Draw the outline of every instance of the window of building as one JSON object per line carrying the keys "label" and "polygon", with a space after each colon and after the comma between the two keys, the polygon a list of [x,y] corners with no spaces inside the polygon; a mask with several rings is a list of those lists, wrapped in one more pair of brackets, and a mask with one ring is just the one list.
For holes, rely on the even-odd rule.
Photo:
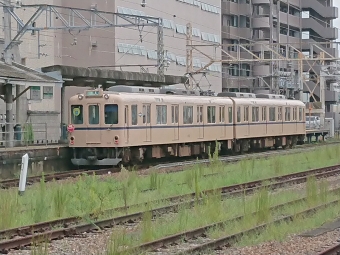
{"label": "window of building", "polygon": [[219,109],[219,121],[220,123],[224,123],[225,121],[225,106],[220,106]]}
{"label": "window of building", "polygon": [[116,104],[108,104],[106,105],[105,106],[104,112],[105,114],[105,124],[110,124],[110,125],[114,124],[118,124],[118,105]]}
{"label": "window of building", "polygon": [[232,123],[233,121],[233,114],[232,107],[228,107],[228,119],[229,123]]}
{"label": "window of building", "polygon": [[89,105],[88,110],[88,115],[89,121],[88,119],[89,124],[99,124],[99,105]]}
{"label": "window of building", "polygon": [[269,107],[269,121],[275,121],[276,119],[276,108],[274,107]]}
{"label": "window of building", "polygon": [[41,100],[41,87],[39,86],[31,86],[30,91],[30,100]]}
{"label": "window of building", "polygon": [[208,106],[207,109],[207,123],[216,123],[216,107],[214,106]]}
{"label": "window of building", "polygon": [[43,89],[43,99],[53,99],[53,86],[44,86]]}
{"label": "window of building", "polygon": [[193,122],[193,106],[183,106],[183,124],[192,124]]}
{"label": "window of building", "polygon": [[156,105],[157,120],[157,124],[167,124],[167,106],[165,105]]}
{"label": "window of building", "polygon": [[291,121],[291,108],[289,107],[285,107],[285,121]]}
{"label": "window of building", "polygon": [[237,107],[237,122],[241,122],[241,107]]}
{"label": "window of building", "polygon": [[74,124],[83,124],[83,106],[81,105],[72,105],[71,108],[71,123]]}
{"label": "window of building", "polygon": [[131,105],[131,125],[137,125],[138,123],[138,106],[136,105]]}
{"label": "window of building", "polygon": [[259,120],[259,107],[252,107],[252,122],[258,122]]}

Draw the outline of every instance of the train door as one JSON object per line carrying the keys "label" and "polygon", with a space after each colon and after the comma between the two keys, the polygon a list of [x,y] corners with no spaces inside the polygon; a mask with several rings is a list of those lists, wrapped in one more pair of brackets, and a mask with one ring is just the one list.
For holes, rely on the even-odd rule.
{"label": "train door", "polygon": [[145,134],[146,136],[145,141],[150,142],[151,140],[151,105],[149,104],[143,104],[143,123],[145,127]]}
{"label": "train door", "polygon": [[262,130],[262,134],[265,135],[269,132],[267,131],[268,129],[267,116],[267,107],[262,107],[262,121],[264,125],[264,128]]}
{"label": "train door", "polygon": [[249,136],[250,123],[249,122],[249,106],[244,106],[244,120],[246,127],[244,130],[246,136]]}
{"label": "train door", "polygon": [[297,133],[298,126],[297,117],[297,109],[295,106],[293,109],[293,117],[294,125],[293,123],[294,129],[294,133]]}
{"label": "train door", "polygon": [[125,105],[124,114],[124,131],[125,143],[129,144],[129,122],[128,124],[129,118],[129,106],[127,105]]}
{"label": "train door", "polygon": [[221,134],[221,138],[225,138],[226,136],[226,132],[225,115],[225,106],[220,106],[219,109],[219,121]]}
{"label": "train door", "polygon": [[174,136],[174,140],[179,140],[179,105],[172,105],[171,107],[172,121]]}
{"label": "train door", "polygon": [[278,107],[278,119],[279,125],[278,130],[279,134],[283,134],[284,123],[283,116],[283,109],[282,107]]}
{"label": "train door", "polygon": [[198,138],[200,139],[204,138],[204,130],[203,113],[203,106],[197,106],[197,123],[199,131]]}
{"label": "train door", "polygon": [[86,136],[86,143],[89,144],[100,144],[101,142],[101,133],[100,126],[101,128],[100,121],[100,106],[97,104],[89,104],[87,105],[88,115],[87,129]]}

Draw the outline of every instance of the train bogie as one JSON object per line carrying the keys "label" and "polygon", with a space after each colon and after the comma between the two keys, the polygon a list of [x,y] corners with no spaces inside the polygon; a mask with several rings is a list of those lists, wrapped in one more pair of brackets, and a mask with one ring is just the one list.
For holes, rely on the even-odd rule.
{"label": "train bogie", "polygon": [[[206,155],[214,150],[216,140],[220,146],[218,150],[246,151],[250,148],[260,148],[291,145],[297,142],[305,133],[304,106],[302,102],[296,100],[252,98],[211,97],[201,96],[187,96],[152,94],[142,94],[107,92],[100,90],[88,90],[85,94],[72,97],[69,102],[70,116],[70,123],[75,127],[69,135],[70,146],[74,152],[72,162],[77,165],[116,165],[122,162],[127,163],[139,162],[149,158],[181,157]],[[286,117],[283,112],[287,110]]]}

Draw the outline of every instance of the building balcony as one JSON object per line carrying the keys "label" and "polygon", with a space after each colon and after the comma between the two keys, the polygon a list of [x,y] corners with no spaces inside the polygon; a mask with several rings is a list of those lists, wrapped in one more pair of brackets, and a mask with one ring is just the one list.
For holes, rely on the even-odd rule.
{"label": "building balcony", "polygon": [[254,29],[269,28],[267,29],[271,28],[272,24],[270,24],[270,18],[268,17],[256,17],[252,19],[252,24]]}
{"label": "building balcony", "polygon": [[282,12],[280,12],[279,15],[279,20],[278,22],[285,24],[289,24],[290,26],[299,27],[300,27],[300,22],[301,18],[298,16],[297,16]]}
{"label": "building balcony", "polygon": [[331,19],[335,19],[339,17],[338,13],[338,9],[337,7],[327,6],[322,5],[319,1],[315,0],[306,0],[302,1],[302,8],[305,9],[311,9],[318,13],[320,15],[325,18]]}
{"label": "building balcony", "polygon": [[[338,57],[338,50],[332,46],[334,46],[334,44],[330,43],[325,44],[321,44],[312,39],[303,39],[302,42],[302,50],[305,51],[312,50],[314,54],[319,54],[323,51],[327,52],[329,54],[334,57]],[[314,44],[318,46],[318,47],[312,45]],[[326,53],[326,57],[330,57],[327,55]]]}
{"label": "building balcony", "polygon": [[222,27],[222,38],[227,39],[233,39],[237,40],[246,38],[247,39],[251,39],[251,29],[249,28],[241,27],[223,26]]}
{"label": "building balcony", "polygon": [[231,14],[236,15],[251,16],[252,12],[251,5],[249,4],[235,3],[230,1],[224,2],[223,0],[222,5],[222,14]]}
{"label": "building balcony", "polygon": [[326,39],[333,40],[338,39],[338,29],[333,27],[326,27],[322,26],[319,22],[312,18],[303,18],[302,21],[302,28],[305,30],[312,30],[317,33],[320,37],[322,37]]}

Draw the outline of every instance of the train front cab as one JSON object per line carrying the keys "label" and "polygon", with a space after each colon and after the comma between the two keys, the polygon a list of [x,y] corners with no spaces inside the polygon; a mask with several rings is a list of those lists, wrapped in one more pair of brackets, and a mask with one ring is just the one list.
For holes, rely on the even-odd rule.
{"label": "train front cab", "polygon": [[80,166],[93,165],[100,165],[111,166],[119,164],[121,160],[119,156],[121,153],[119,146],[124,135],[123,131],[120,127],[120,123],[123,123],[122,119],[124,115],[123,109],[119,106],[119,102],[110,98],[111,95],[99,95],[95,97],[87,96],[85,92],[85,96],[79,95],[70,99],[69,107],[70,111],[69,115],[70,117],[69,121],[75,128],[73,132],[69,133],[69,145],[73,150],[72,164]]}

